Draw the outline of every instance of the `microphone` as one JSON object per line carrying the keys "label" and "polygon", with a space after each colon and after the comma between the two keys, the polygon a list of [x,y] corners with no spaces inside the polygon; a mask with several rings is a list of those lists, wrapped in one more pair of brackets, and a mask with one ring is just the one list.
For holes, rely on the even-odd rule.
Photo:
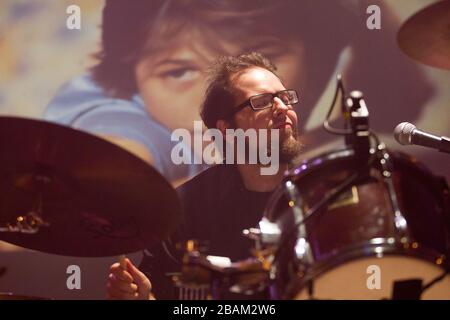
{"label": "microphone", "polygon": [[443,136],[439,137],[435,135],[417,129],[415,125],[407,122],[403,122],[398,124],[394,130],[394,134],[395,140],[399,143],[403,145],[418,145],[432,148],[437,149],[442,152],[450,153],[450,138]]}

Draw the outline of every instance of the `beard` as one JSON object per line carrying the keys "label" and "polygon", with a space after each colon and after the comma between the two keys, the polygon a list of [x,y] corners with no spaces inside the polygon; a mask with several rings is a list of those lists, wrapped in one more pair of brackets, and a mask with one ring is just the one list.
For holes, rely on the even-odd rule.
{"label": "beard", "polygon": [[289,164],[295,161],[300,155],[303,149],[304,145],[300,138],[297,130],[290,127],[280,131],[279,152],[279,159],[280,163]]}
{"label": "beard", "polygon": [[[278,143],[279,149],[279,162],[282,164],[290,164],[294,163],[297,158],[300,157],[304,147],[304,144],[299,135],[297,128],[290,127],[279,130],[279,139]],[[247,138],[245,144],[245,159],[246,163],[249,163],[249,155],[252,150],[251,149]],[[271,145],[272,141],[269,139],[267,142],[267,156],[270,157],[271,155]],[[230,129],[238,129],[235,123],[233,118],[230,122]],[[237,155],[236,145],[232,146],[228,146],[224,144],[225,149],[231,147],[235,148],[234,154]],[[259,158],[259,151],[257,152],[258,158],[258,163],[260,163]],[[269,128],[268,138],[271,136]],[[259,136],[258,138],[258,146],[259,144]]]}

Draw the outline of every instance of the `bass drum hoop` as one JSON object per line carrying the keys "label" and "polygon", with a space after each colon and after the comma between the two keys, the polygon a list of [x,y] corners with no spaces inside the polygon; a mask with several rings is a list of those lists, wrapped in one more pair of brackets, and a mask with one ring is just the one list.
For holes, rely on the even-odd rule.
{"label": "bass drum hoop", "polygon": [[306,288],[318,278],[325,273],[335,268],[348,262],[371,257],[382,258],[388,256],[401,256],[417,258],[441,268],[443,272],[449,269],[450,265],[445,256],[435,250],[426,247],[417,242],[411,241],[399,241],[392,238],[374,238],[366,242],[362,242],[342,249],[334,252],[326,259],[316,263],[309,267],[303,277],[295,278],[290,285],[287,285],[283,299],[292,299],[297,293]]}

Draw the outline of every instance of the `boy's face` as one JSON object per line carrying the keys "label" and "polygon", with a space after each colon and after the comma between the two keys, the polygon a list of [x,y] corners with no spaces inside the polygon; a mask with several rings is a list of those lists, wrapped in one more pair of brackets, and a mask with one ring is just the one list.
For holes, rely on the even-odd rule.
{"label": "boy's face", "polygon": [[299,43],[293,43],[270,38],[261,38],[252,42],[247,42],[243,48],[229,43],[219,41],[218,45],[222,48],[221,52],[214,50],[204,42],[199,34],[195,32],[186,31],[177,37],[175,45],[143,58],[136,65],[135,74],[139,92],[145,103],[148,111],[156,119],[171,130],[182,128],[193,130],[194,120],[200,120],[199,107],[203,100],[206,87],[205,71],[212,61],[220,55],[237,54],[241,52],[257,51],[266,55],[278,68],[277,72],[288,87],[296,89],[304,87],[304,75],[299,72],[305,70],[303,62],[303,46]]}

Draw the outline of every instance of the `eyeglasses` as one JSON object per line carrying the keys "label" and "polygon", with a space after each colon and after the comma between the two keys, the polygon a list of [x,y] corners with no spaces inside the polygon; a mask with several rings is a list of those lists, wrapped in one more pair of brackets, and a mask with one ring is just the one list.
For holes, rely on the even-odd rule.
{"label": "eyeglasses", "polygon": [[274,98],[277,97],[286,105],[293,105],[298,103],[299,99],[296,90],[288,89],[290,90],[284,90],[274,93],[266,93],[255,95],[251,97],[247,100],[238,106],[234,108],[227,117],[231,116],[243,109],[249,105],[254,111],[272,108],[274,103]]}

